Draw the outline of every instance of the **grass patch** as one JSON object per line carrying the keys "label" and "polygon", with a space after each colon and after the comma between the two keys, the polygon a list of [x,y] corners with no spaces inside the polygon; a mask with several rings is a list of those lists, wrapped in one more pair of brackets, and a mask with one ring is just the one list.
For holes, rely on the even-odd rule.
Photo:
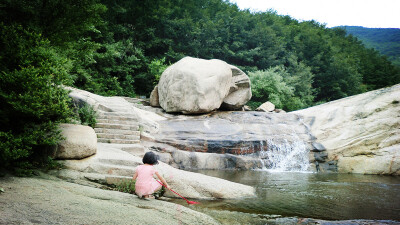
{"label": "grass patch", "polygon": [[[135,184],[136,182],[132,180],[122,180],[112,189],[114,190],[126,193],[135,194]],[[161,186],[163,187],[152,195],[156,198],[159,198],[163,196],[165,192],[166,191],[164,186]]]}
{"label": "grass patch", "polygon": [[135,184],[136,182],[132,180],[123,180],[117,184],[114,189],[115,190],[122,192],[133,194],[135,194]]}

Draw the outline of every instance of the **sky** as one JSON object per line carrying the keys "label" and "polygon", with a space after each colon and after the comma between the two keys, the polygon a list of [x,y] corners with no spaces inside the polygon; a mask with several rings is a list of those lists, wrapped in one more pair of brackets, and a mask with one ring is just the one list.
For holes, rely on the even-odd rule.
{"label": "sky", "polygon": [[273,8],[279,15],[288,15],[295,19],[302,21],[314,20],[329,27],[345,25],[350,26],[361,26],[371,28],[400,28],[400,0],[230,0],[230,2],[237,4],[240,9],[249,9],[253,11],[266,11]]}

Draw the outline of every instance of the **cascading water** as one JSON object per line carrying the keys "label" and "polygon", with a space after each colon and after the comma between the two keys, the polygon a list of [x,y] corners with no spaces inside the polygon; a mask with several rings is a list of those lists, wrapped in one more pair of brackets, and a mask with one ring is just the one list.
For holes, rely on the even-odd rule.
{"label": "cascading water", "polygon": [[[270,139],[266,141],[267,145],[267,149],[261,148],[261,151],[259,153],[264,169],[276,171],[308,171],[309,167],[310,167],[309,163],[308,154],[309,150],[307,148],[305,143],[300,140],[296,140],[291,143],[285,139],[283,142],[278,143]],[[263,145],[263,142],[260,143]]]}

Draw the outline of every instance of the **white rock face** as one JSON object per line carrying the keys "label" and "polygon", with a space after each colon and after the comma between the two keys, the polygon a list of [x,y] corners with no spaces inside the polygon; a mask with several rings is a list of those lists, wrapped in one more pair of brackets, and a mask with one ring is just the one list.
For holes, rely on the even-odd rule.
{"label": "white rock face", "polygon": [[400,84],[391,87],[377,90],[331,102],[310,108],[294,112],[293,113],[300,114],[305,117],[305,122],[309,124],[312,134],[316,136],[318,142],[322,144],[326,149],[328,153],[328,160],[337,161],[338,172],[347,173],[378,174],[385,174],[400,175]]}
{"label": "white rock face", "polygon": [[165,70],[160,79],[158,86],[159,102],[161,107],[167,112],[181,112],[185,114],[193,114],[210,112],[220,107],[223,101],[228,94],[232,81],[232,72],[230,66],[226,63],[220,60],[207,60],[189,57],[185,57]]}
{"label": "white rock face", "polygon": [[74,124],[61,124],[60,127],[62,131],[62,135],[66,138],[58,144],[55,158],[60,159],[81,159],[95,154],[97,150],[97,137],[93,128],[86,126]]}
{"label": "white rock face", "polygon": [[250,100],[252,96],[251,87],[251,83],[249,78],[243,71],[236,67],[232,65],[230,65],[232,72],[232,83],[229,92],[228,96],[224,99],[222,107],[229,110],[237,110],[242,109],[243,106]]}
{"label": "white rock face", "polygon": [[264,103],[257,108],[256,111],[258,111],[271,112],[275,110],[275,105],[272,103],[268,101]]}

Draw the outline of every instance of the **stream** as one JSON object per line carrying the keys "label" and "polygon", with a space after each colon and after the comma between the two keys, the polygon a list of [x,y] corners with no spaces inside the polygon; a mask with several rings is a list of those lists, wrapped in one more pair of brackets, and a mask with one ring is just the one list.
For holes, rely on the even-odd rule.
{"label": "stream", "polygon": [[[200,205],[189,206],[196,210],[206,212],[235,212],[272,218],[281,218],[292,217],[311,218],[325,220],[387,220],[396,223],[400,220],[400,177],[390,176],[349,174],[331,174],[303,172],[277,172],[265,170],[255,171],[233,171],[211,170],[196,170],[195,172],[228,180],[256,187],[257,198],[253,199],[219,200],[202,200]],[[173,202],[185,205],[184,200],[174,199]]]}

